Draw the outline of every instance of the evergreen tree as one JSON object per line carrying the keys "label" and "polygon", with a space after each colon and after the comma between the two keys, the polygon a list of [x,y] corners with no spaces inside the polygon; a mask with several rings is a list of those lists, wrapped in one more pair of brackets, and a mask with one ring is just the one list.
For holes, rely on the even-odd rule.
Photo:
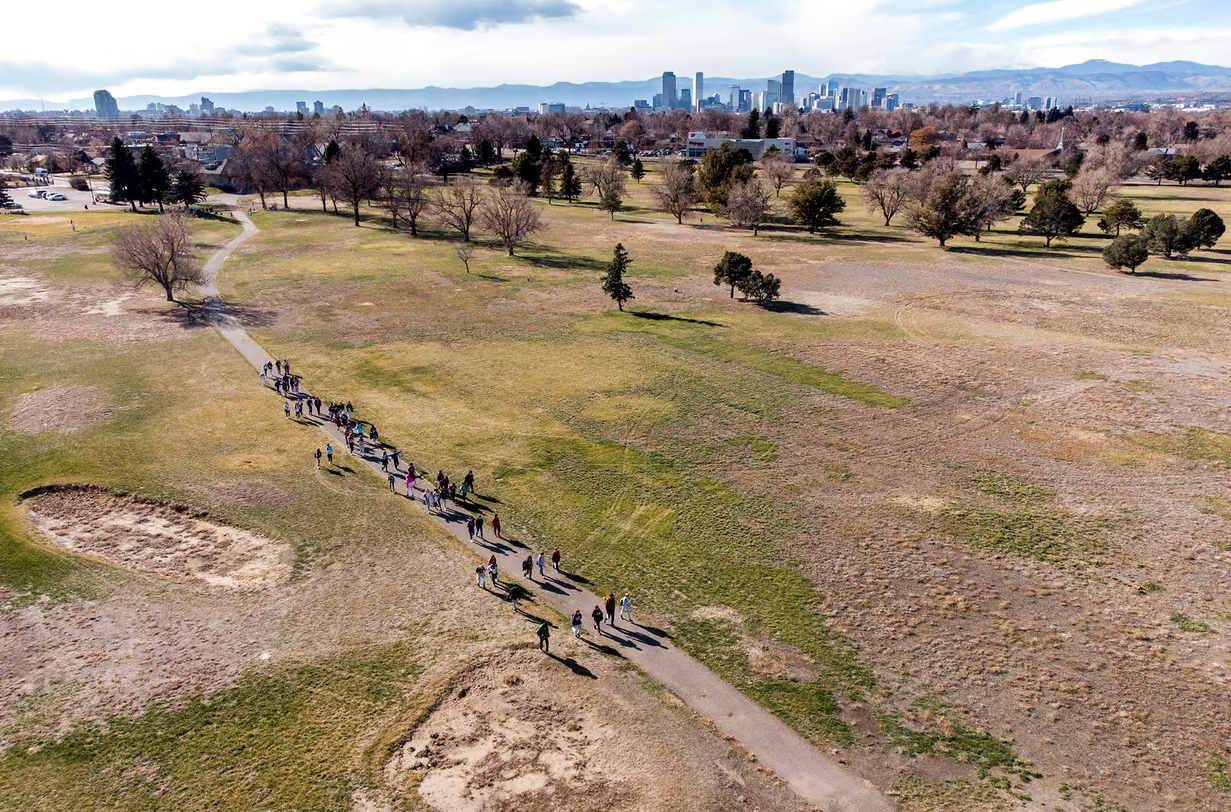
{"label": "evergreen tree", "polygon": [[536,135],[531,134],[527,142],[524,152],[532,157],[536,161],[542,160],[542,148],[540,139]]}
{"label": "evergreen tree", "polygon": [[748,150],[732,148],[730,142],[723,142],[717,150],[709,150],[702,159],[697,173],[697,177],[706,203],[714,213],[719,214],[725,211],[731,187],[735,183],[748,181],[753,177],[752,159]]}
{"label": "evergreen tree", "polygon": [[639,184],[646,174],[646,171],[643,163],[639,157],[633,162],[630,174]]}
{"label": "evergreen tree", "polygon": [[961,172],[953,172],[935,181],[920,204],[909,212],[910,226],[924,236],[937,239],[942,249],[951,237],[970,233],[975,208],[972,204],[969,183]]}
{"label": "evergreen tree", "polygon": [[1114,229],[1116,237],[1120,236],[1121,229],[1140,229],[1144,224],[1142,213],[1132,201],[1125,199],[1121,199],[1105,207],[1103,216],[1097,224],[1100,229],[1106,233],[1111,233]]}
{"label": "evergreen tree", "polygon": [[1143,151],[1147,149],[1148,145],[1148,139],[1145,132],[1138,132],[1134,138],[1133,147],[1134,151]]}
{"label": "evergreen tree", "polygon": [[560,191],[560,196],[571,202],[575,202],[582,192],[582,185],[580,180],[577,176],[574,167],[571,162],[566,161],[561,172]]}
{"label": "evergreen tree", "polygon": [[1169,259],[1174,255],[1186,256],[1190,251],[1198,247],[1198,235],[1191,222],[1185,219],[1166,214],[1159,214],[1145,224],[1140,236],[1148,244],[1150,252],[1158,254]]}
{"label": "evergreen tree", "polygon": [[1116,269],[1128,269],[1129,273],[1135,273],[1135,269],[1145,262],[1149,255],[1148,241],[1137,235],[1126,234],[1115,238],[1111,244],[1104,249],[1102,256],[1109,267]]}
{"label": "evergreen tree", "polygon": [[528,193],[533,196],[537,194],[538,187],[541,181],[542,171],[542,163],[540,158],[528,149],[516,155],[511,164],[512,176],[526,185]]}
{"label": "evergreen tree", "polygon": [[1080,210],[1067,196],[1066,192],[1071,185],[1071,181],[1065,180],[1049,181],[1041,185],[1036,193],[1034,206],[1019,225],[1019,233],[1040,236],[1044,236],[1049,248],[1053,239],[1066,240],[1078,231],[1085,222]]}
{"label": "evergreen tree", "polygon": [[468,146],[463,145],[460,152],[456,167],[456,172],[470,172],[474,167],[475,163],[473,155]]}
{"label": "evergreen tree", "polygon": [[908,147],[901,152],[899,160],[899,164],[904,168],[911,170],[918,168],[918,162],[917,153]]}
{"label": "evergreen tree", "polygon": [[800,224],[805,226],[810,234],[815,233],[816,229],[838,224],[836,215],[845,209],[845,201],[838,195],[836,184],[829,180],[809,179],[796,186],[789,201],[794,219]]}
{"label": "evergreen tree", "polygon": [[765,126],[764,137],[768,139],[775,139],[780,137],[780,132],[781,124],[778,118],[772,114],[772,112],[767,111],[765,118]]}
{"label": "evergreen tree", "polygon": [[544,197],[546,197],[550,206],[552,200],[557,196],[556,181],[556,177],[559,171],[559,161],[555,156],[548,154],[543,158],[540,179],[540,189]]}
{"label": "evergreen tree", "polygon": [[152,146],[148,145],[143,148],[140,156],[138,168],[139,185],[140,189],[139,196],[143,204],[147,202],[157,202],[161,214],[170,186],[170,179],[168,171],[161,158]]}
{"label": "evergreen tree", "polygon": [[760,115],[757,109],[754,108],[749,114],[743,127],[740,132],[740,137],[746,139],[755,139],[760,137],[761,128],[760,127]]}
{"label": "evergreen tree", "polygon": [[0,178],[0,208],[6,208],[13,202],[7,190],[7,186],[3,178]]}
{"label": "evergreen tree", "polygon": [[110,198],[112,202],[129,202],[134,212],[140,194],[138,168],[135,159],[119,137],[115,137],[110,146],[110,153],[104,164],[104,173],[110,183]]}
{"label": "evergreen tree", "polygon": [[752,260],[745,255],[736,252],[726,251],[718,264],[714,268],[714,285],[729,285],[730,298],[733,298],[735,289],[743,284],[752,272]]}
{"label": "evergreen tree", "polygon": [[1217,188],[1223,180],[1231,179],[1231,155],[1223,155],[1210,162],[1205,168],[1203,172],[1203,178],[1208,181],[1213,181]]}
{"label": "evergreen tree", "polygon": [[745,297],[753,300],[760,304],[763,304],[779,297],[780,293],[781,281],[771,273],[763,275],[760,270],[753,270],[739,286]]}
{"label": "evergreen tree", "polygon": [[171,187],[169,199],[171,202],[182,203],[187,208],[199,202],[203,201],[206,197],[202,183],[196,175],[186,170],[178,173]]}
{"label": "evergreen tree", "polygon": [[608,212],[614,221],[614,215],[622,208],[622,198],[618,189],[613,187],[608,189],[600,198],[598,202],[598,207],[601,211]]}
{"label": "evergreen tree", "polygon": [[323,158],[326,164],[332,163],[341,153],[341,148],[336,140],[330,140],[324,151]]}
{"label": "evergreen tree", "polygon": [[862,148],[865,152],[869,152],[873,150],[872,132],[869,128],[863,135],[861,143]]}
{"label": "evergreen tree", "polygon": [[1198,245],[1203,248],[1212,249],[1225,232],[1227,228],[1222,218],[1209,208],[1203,208],[1195,211],[1189,221],[1195,231]]}
{"label": "evergreen tree", "polygon": [[605,293],[618,303],[619,311],[623,311],[624,303],[634,298],[631,288],[624,280],[624,275],[632,262],[622,244],[617,244],[614,250],[613,258],[602,281],[602,288]]}

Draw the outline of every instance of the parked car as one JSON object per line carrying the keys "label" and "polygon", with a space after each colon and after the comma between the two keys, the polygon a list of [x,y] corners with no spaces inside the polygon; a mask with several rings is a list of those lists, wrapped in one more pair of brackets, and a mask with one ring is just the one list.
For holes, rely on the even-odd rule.
{"label": "parked car", "polygon": [[50,201],[67,201],[68,199],[65,195],[57,192],[46,195],[46,199]]}
{"label": "parked car", "polygon": [[17,211],[23,209],[22,205],[14,201],[11,200],[3,204],[2,208],[9,210]]}
{"label": "parked car", "polygon": [[46,196],[46,190],[34,190],[27,193],[27,196],[30,198],[40,199]]}

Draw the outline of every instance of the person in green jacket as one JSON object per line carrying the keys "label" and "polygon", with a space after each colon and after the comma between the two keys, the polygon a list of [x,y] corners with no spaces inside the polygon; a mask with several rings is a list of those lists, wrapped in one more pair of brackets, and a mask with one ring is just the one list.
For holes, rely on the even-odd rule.
{"label": "person in green jacket", "polygon": [[538,626],[536,633],[539,641],[539,649],[549,654],[549,639],[550,633],[548,624],[545,621]]}

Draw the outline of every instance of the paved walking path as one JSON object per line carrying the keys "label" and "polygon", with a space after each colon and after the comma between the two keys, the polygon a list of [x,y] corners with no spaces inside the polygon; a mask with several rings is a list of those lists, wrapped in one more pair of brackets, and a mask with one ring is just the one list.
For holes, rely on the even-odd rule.
{"label": "paved walking path", "polygon": [[[641,626],[621,621],[601,639],[731,736],[793,788],[801,797],[828,812],[890,812],[896,808],[877,790],[832,762],[793,730],[667,640]],[[208,260],[201,290],[212,320],[222,334],[258,371],[274,359],[229,315],[217,292],[216,279],[219,270],[228,255],[259,231],[245,213],[234,212],[244,230]],[[538,553],[499,539],[485,526],[486,541],[468,539],[465,521],[468,513],[451,505],[447,514],[437,517],[444,528],[485,559],[495,554],[503,583],[521,580],[514,577],[527,554]],[[546,577],[524,585],[535,594],[535,601],[546,603],[567,616],[579,608],[588,626],[592,608],[602,600],[577,584],[567,573],[569,551],[563,550],[563,573],[554,575],[549,562]],[[325,431],[335,448],[335,459],[361,460],[348,454],[343,433],[327,419],[305,416],[301,422],[311,422]],[[380,462],[369,453],[362,461],[383,478]],[[471,583],[472,573],[459,573],[459,584]],[[557,639],[572,632],[564,624],[556,630]],[[399,492],[404,492],[404,475],[398,478]],[[421,471],[421,479],[432,477],[429,471]],[[271,405],[271,420],[278,411]],[[632,616],[638,617],[635,603]],[[593,632],[586,633],[593,643]]]}

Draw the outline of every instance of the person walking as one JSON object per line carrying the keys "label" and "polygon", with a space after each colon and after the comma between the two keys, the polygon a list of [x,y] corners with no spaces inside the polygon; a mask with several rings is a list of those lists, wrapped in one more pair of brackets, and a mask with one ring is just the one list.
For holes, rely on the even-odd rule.
{"label": "person walking", "polygon": [[326,457],[329,464],[332,465],[333,463],[333,448],[331,444],[327,444],[325,451],[326,451]]}
{"label": "person walking", "polygon": [[396,477],[394,473],[390,472],[387,475],[387,480],[389,491],[392,493],[396,493]]}
{"label": "person walking", "polygon": [[391,460],[394,470],[398,470],[399,464],[399,456],[401,452],[399,449],[395,449],[391,456]]}
{"label": "person walking", "polygon": [[533,563],[531,555],[527,555],[522,563],[523,576],[529,580],[533,581]]}
{"label": "person walking", "polygon": [[497,563],[493,560],[488,566],[489,575],[493,587],[497,587],[498,583],[499,568]]}
{"label": "person walking", "polygon": [[493,517],[491,521],[491,526],[497,539],[502,539],[500,518],[498,513],[494,513]]}
{"label": "person walking", "polygon": [[558,573],[560,570],[561,553],[558,549],[554,549],[551,555],[551,561],[556,572]]}
{"label": "person walking", "polygon": [[627,592],[626,592],[620,601],[621,611],[620,615],[622,619],[626,619],[630,623],[634,622],[631,616],[631,599]]}
{"label": "person walking", "polygon": [[521,599],[524,597],[522,588],[518,584],[514,583],[509,586],[508,595],[512,608],[515,613],[518,611],[518,605]]}
{"label": "person walking", "polygon": [[289,402],[284,402],[284,414],[286,419],[291,419],[291,408]]}
{"label": "person walking", "polygon": [[487,588],[487,569],[485,565],[481,564],[475,569],[476,579],[476,584],[486,590]]}
{"label": "person walking", "polygon": [[474,475],[472,470],[468,471],[463,480],[463,484],[469,492],[474,492]]}
{"label": "person walking", "polygon": [[382,451],[381,458],[381,462],[382,470],[388,472],[389,455],[387,451]]}
{"label": "person walking", "polygon": [[545,559],[546,557],[544,552],[540,551],[536,559],[536,563],[539,571],[540,577],[544,577],[544,573]]}
{"label": "person walking", "polygon": [[469,538],[472,543],[474,541],[475,529],[475,522],[473,516],[467,518],[466,526]]}
{"label": "person walking", "polygon": [[592,611],[591,615],[596,632],[599,636],[603,636],[603,632],[601,630],[601,625],[604,616],[602,608],[596,605]]}
{"label": "person walking", "polygon": [[476,533],[479,539],[485,540],[483,529],[484,520],[483,515],[480,513],[476,515]]}
{"label": "person walking", "polygon": [[315,450],[315,455],[316,468],[320,470],[322,457],[322,452],[320,448]]}
{"label": "person walking", "polygon": [[261,369],[259,377],[262,388],[266,386],[266,373],[264,369]]}
{"label": "person walking", "polygon": [[539,645],[539,649],[549,654],[549,642],[550,632],[547,622],[543,622],[539,626],[536,631]]}
{"label": "person walking", "polygon": [[571,620],[573,631],[576,638],[581,638],[583,631],[583,617],[581,609],[577,609],[573,614]]}
{"label": "person walking", "polygon": [[604,604],[606,619],[608,624],[614,627],[615,623],[616,599],[613,593],[609,593],[604,599]]}
{"label": "person walking", "polygon": [[411,473],[408,469],[405,479],[406,496],[412,499],[414,488],[415,480]]}

